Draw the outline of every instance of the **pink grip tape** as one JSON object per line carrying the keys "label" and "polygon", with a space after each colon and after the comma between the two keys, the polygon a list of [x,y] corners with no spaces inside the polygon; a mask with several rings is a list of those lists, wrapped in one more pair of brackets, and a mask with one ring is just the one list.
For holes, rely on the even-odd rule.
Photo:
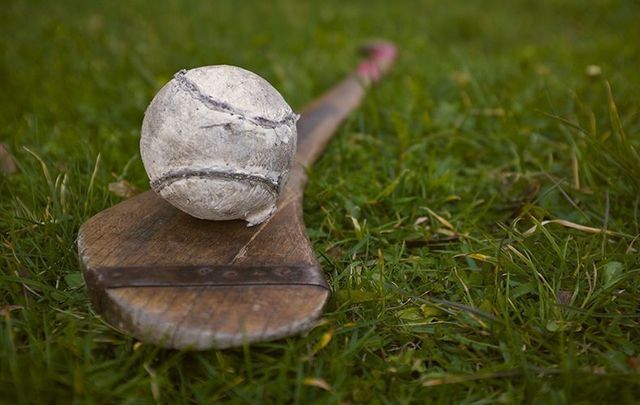
{"label": "pink grip tape", "polygon": [[369,57],[361,62],[356,69],[356,74],[363,79],[373,82],[377,82],[385,71],[397,57],[397,50],[395,46],[390,43],[384,42],[374,42],[364,47],[364,50],[368,52]]}

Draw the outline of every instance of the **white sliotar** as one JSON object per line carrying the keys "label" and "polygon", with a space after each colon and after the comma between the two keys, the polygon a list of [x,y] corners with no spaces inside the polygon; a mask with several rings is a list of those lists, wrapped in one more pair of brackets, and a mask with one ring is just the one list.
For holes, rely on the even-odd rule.
{"label": "white sliotar", "polygon": [[283,187],[296,150],[296,122],[298,117],[275,88],[259,76],[239,67],[221,65],[202,67],[179,71],[156,95],[147,109],[143,120],[140,147],[143,163],[154,191],[177,208],[197,218],[212,220],[244,219],[251,226],[266,221],[275,210],[277,199]]}

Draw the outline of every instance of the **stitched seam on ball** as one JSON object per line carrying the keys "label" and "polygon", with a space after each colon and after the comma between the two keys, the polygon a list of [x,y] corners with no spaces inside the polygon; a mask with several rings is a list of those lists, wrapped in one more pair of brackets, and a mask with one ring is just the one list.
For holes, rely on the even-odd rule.
{"label": "stitched seam on ball", "polygon": [[202,103],[208,108],[215,111],[226,113],[241,120],[246,120],[258,126],[272,129],[284,125],[291,125],[295,123],[300,116],[294,113],[279,121],[272,120],[265,117],[258,116],[254,117],[248,117],[241,112],[235,109],[227,103],[215,99],[204,92],[192,81],[186,77],[187,70],[182,70],[173,75],[181,89],[188,93],[192,97]]}
{"label": "stitched seam on ball", "polygon": [[176,181],[188,178],[198,177],[199,178],[208,178],[229,180],[238,181],[244,181],[261,184],[265,186],[267,190],[275,195],[278,193],[279,182],[267,178],[259,175],[210,169],[195,170],[189,169],[181,169],[166,174],[151,182],[152,188],[158,192]]}

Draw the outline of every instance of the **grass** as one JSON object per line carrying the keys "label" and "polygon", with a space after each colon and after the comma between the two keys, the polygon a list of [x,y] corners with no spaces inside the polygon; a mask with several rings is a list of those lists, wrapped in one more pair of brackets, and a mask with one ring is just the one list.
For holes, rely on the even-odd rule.
{"label": "grass", "polygon": [[[611,1],[356,2],[328,1],[312,5],[291,1],[257,2],[181,2],[176,0],[116,2],[8,0],[0,14],[0,137],[17,159],[19,173],[0,176],[0,403],[182,403],[186,402],[371,403],[566,403],[635,402],[640,396],[640,264],[639,259],[640,149],[639,2]],[[74,241],[81,222],[123,199],[109,191],[109,184],[125,180],[141,191],[149,188],[137,147],[142,113],[155,92],[180,68],[223,63],[243,66],[269,79],[293,106],[302,106],[352,68],[358,43],[374,36],[395,40],[403,52],[396,68],[348,121],[310,174],[304,222],[334,291],[323,320],[307,335],[233,350],[192,353],[162,350],[116,333],[91,310],[79,269]]]}

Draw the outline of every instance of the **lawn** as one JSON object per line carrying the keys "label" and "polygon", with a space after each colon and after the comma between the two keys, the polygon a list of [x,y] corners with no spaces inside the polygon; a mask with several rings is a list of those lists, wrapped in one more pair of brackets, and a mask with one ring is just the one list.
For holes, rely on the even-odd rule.
{"label": "lawn", "polygon": [[[0,13],[0,138],[17,161],[18,173],[0,175],[0,403],[184,403],[189,402],[276,403],[569,403],[634,402],[640,398],[640,119],[640,2],[630,0],[504,1],[263,1],[65,1],[5,0]],[[224,351],[186,352],[158,349],[118,333],[92,311],[80,273],[75,243],[78,228],[88,217],[123,200],[122,194],[149,189],[138,151],[139,130],[144,110],[156,91],[179,69],[211,64],[240,65],[265,77],[298,109],[342,77],[357,62],[356,47],[368,38],[395,40],[402,54],[394,70],[347,121],[311,173],[305,196],[305,220],[312,243],[330,282],[333,296],[320,322],[304,336]]]}

